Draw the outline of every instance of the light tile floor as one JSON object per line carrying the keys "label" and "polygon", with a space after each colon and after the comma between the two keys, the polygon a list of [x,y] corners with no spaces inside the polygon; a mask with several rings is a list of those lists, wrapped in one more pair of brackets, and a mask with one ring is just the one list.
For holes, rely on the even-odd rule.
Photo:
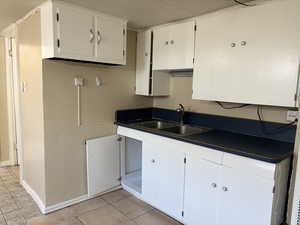
{"label": "light tile floor", "polygon": [[181,224],[154,209],[150,206],[134,197],[124,190],[119,190],[107,194],[103,196],[86,201],[55,212],[50,214],[37,217],[30,219],[28,225],[179,225]]}
{"label": "light tile floor", "polygon": [[42,215],[35,203],[19,183],[19,171],[18,167],[7,167],[5,168],[0,168],[0,225],[181,225],[179,223],[156,210],[147,204],[134,197],[124,190],[120,190],[109,193],[100,197],[89,200],[46,215]]}
{"label": "light tile floor", "polygon": [[26,225],[27,223],[26,221],[34,217],[42,215],[39,210],[35,203],[32,199],[22,187],[19,182],[19,167],[6,167],[4,168],[0,168],[0,213],[1,211],[0,218],[0,225]]}

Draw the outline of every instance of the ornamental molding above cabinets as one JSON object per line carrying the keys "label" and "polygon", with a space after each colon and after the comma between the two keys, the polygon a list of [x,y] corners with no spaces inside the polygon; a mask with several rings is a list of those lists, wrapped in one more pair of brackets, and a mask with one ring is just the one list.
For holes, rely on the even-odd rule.
{"label": "ornamental molding above cabinets", "polygon": [[126,20],[104,14],[71,4],[60,1],[48,1],[41,6],[41,18],[42,40],[42,55],[43,59],[54,58],[70,60],[86,61],[98,63],[115,64],[126,65],[126,48],[127,22]]}

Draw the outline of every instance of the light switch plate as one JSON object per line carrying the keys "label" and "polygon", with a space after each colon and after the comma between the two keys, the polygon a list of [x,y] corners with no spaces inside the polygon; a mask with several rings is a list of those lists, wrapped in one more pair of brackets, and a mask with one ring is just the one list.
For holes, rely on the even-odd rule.
{"label": "light switch plate", "polygon": [[293,122],[294,121],[298,118],[298,111],[294,111],[290,110],[287,112],[287,121]]}

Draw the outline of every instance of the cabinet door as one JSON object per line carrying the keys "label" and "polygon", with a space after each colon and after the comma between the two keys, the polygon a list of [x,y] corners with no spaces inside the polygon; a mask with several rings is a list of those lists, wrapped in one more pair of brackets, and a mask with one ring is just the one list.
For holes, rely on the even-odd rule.
{"label": "cabinet door", "polygon": [[150,74],[151,52],[151,44],[152,40],[151,35],[152,30],[150,30],[143,32],[139,32],[137,35],[137,47],[136,68],[136,94],[139,95],[144,95],[148,96],[150,93]]}
{"label": "cabinet door", "polygon": [[160,137],[161,141],[145,141],[143,144],[143,159],[142,178],[143,176],[142,194],[144,199],[155,207],[161,210],[171,216],[177,219],[182,219],[184,184],[184,173],[185,169],[184,158],[184,153],[178,149],[169,141]]}
{"label": "cabinet door", "polygon": [[86,141],[87,167],[88,196],[94,196],[100,193],[102,193],[120,185],[120,181],[119,179],[121,175],[120,172],[120,142],[118,142],[118,136],[110,136],[106,137],[103,137]]}
{"label": "cabinet door", "polygon": [[169,60],[170,52],[169,54],[170,48],[170,28],[171,27],[167,26],[166,27],[155,29],[153,32],[153,70],[165,70],[169,69]]}
{"label": "cabinet door", "polygon": [[97,60],[101,62],[108,63],[117,64],[121,64],[126,65],[126,54],[125,50],[126,42],[125,44],[126,38],[126,26],[123,20],[115,18],[104,16],[97,16],[97,30],[96,34],[97,44]]}
{"label": "cabinet door", "polygon": [[[198,30],[196,36],[196,51],[193,84],[193,98],[203,100],[219,101],[254,104],[283,106],[294,107],[297,88],[300,54],[300,32],[298,28],[300,25],[300,17],[299,15],[300,1],[288,0],[286,1],[271,1],[252,7],[230,9],[200,17],[197,21]],[[268,17],[265,16],[265,12],[268,12]]]}
{"label": "cabinet door", "polygon": [[94,15],[90,11],[83,9],[62,4],[56,4],[56,12],[58,13],[57,30],[57,40],[60,43],[56,43],[58,56],[63,58],[81,60],[94,60],[95,58],[94,50],[95,46],[95,42]]}
{"label": "cabinet door", "polygon": [[216,225],[217,214],[217,206],[219,186],[219,181],[220,165],[203,159],[202,160],[201,153],[194,152],[196,153],[189,153],[187,156],[186,173],[185,196],[185,202],[184,206],[185,216],[184,220],[187,225]]}
{"label": "cabinet door", "polygon": [[195,22],[193,21],[188,21],[190,22],[181,23],[173,25],[170,26],[170,39],[169,58],[169,62],[168,69],[173,70],[188,69],[192,69],[193,67],[194,52],[195,32]]}
{"label": "cabinet door", "polygon": [[269,225],[271,224],[273,197],[274,178],[270,176],[270,179],[257,175],[251,171],[250,173],[245,169],[231,168],[224,166],[222,169],[222,173],[221,192],[218,207],[218,225]]}

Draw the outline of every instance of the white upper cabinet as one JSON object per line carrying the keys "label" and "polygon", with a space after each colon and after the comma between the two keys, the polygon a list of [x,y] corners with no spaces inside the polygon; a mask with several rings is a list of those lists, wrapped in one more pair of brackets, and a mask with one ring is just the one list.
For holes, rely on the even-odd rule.
{"label": "white upper cabinet", "polygon": [[97,59],[101,62],[117,64],[126,64],[126,54],[124,46],[126,46],[126,24],[123,20],[102,15],[97,17],[97,29],[96,33],[97,39],[96,37],[97,43]]}
{"label": "white upper cabinet", "polygon": [[197,25],[195,53],[195,59],[193,83],[193,99],[267,105],[290,107],[296,107],[296,102],[295,97],[297,94],[298,79],[300,56],[300,16],[299,12],[300,8],[300,2],[293,0],[279,1],[281,0],[275,0],[261,3],[253,7],[237,7],[202,16],[197,19]]}
{"label": "white upper cabinet", "polygon": [[94,52],[94,42],[93,38],[94,34],[94,15],[81,8],[72,8],[68,6],[62,5],[56,8],[57,18],[57,47],[58,45],[57,52],[58,54],[66,58],[77,57],[74,59],[79,59],[83,58],[87,59],[92,60],[95,55]]}
{"label": "white upper cabinet", "polygon": [[169,95],[170,89],[170,74],[164,71],[152,71],[152,49],[153,39],[152,30],[145,30],[147,31],[138,32],[137,37],[137,44],[136,79],[136,94],[146,96],[165,96]]}
{"label": "white upper cabinet", "polygon": [[191,69],[193,68],[194,50],[195,26],[195,21],[187,21],[189,22],[184,22],[165,26],[153,29],[153,34],[154,38],[153,41],[153,70],[178,70]]}
{"label": "white upper cabinet", "polygon": [[127,22],[121,19],[109,16],[70,4],[59,1],[49,1],[41,6],[42,45],[42,54],[43,58],[56,58],[94,62],[126,65],[126,34]]}

